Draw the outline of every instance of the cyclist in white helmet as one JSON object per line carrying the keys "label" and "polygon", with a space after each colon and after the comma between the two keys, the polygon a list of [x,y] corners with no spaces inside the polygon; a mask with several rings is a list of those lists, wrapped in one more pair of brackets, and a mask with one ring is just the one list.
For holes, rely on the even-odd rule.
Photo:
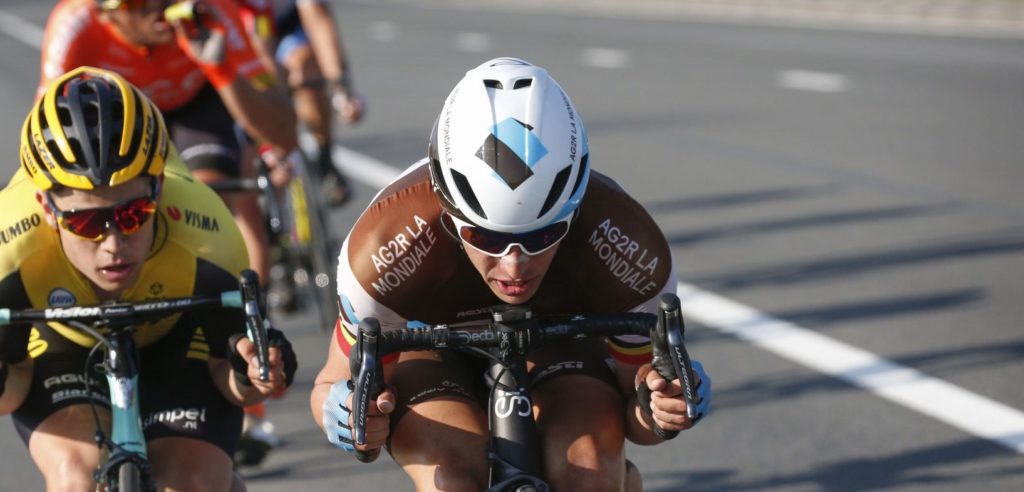
{"label": "cyclist in white helmet", "polygon": [[[582,120],[566,93],[542,68],[515,58],[495,58],[469,71],[446,99],[432,131],[427,158],[417,163],[378,194],[353,227],[341,250],[338,283],[341,311],[326,363],[316,380],[311,399],[312,413],[334,445],[351,452],[386,448],[420,490],[484,490],[488,481],[486,395],[481,360],[455,352],[407,352],[384,361],[387,387],[370,407],[366,445],[353,445],[349,355],[360,318],[377,317],[383,330],[426,324],[460,324],[489,318],[488,308],[499,304],[528,305],[536,315],[656,312],[659,294],[673,291],[676,284],[668,242],[650,215],[611,179],[590,169],[588,140]],[[664,432],[690,429],[710,408],[710,380],[698,362],[693,363],[700,382],[697,418],[688,419],[678,380],[666,381],[650,368],[650,340],[638,336],[563,343],[544,347],[528,355],[535,416],[542,436],[544,478],[556,490],[638,490],[640,475],[624,458],[624,441],[656,445]],[[652,417],[639,409],[635,388],[645,382],[653,391]]]}

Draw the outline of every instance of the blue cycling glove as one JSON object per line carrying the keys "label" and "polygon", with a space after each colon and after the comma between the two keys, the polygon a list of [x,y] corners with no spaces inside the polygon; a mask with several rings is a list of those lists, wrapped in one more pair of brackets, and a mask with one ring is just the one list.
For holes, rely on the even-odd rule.
{"label": "blue cycling glove", "polygon": [[329,442],[335,446],[351,453],[355,452],[352,429],[349,425],[351,410],[346,405],[349,396],[352,392],[351,381],[345,380],[333,384],[322,407],[323,414],[322,423]]}
{"label": "blue cycling glove", "polygon": [[695,426],[709,411],[710,407],[712,394],[711,389],[711,379],[704,369],[702,364],[696,360],[691,360],[691,364],[693,369],[694,375],[698,377],[700,381],[697,386],[696,416],[693,421]]}

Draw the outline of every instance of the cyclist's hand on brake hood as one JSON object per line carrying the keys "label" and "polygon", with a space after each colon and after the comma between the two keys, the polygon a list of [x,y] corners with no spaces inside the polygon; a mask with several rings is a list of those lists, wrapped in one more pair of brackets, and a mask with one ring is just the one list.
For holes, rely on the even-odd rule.
{"label": "cyclist's hand on brake hood", "polygon": [[349,380],[343,380],[332,385],[329,393],[322,407],[323,412],[322,423],[329,442],[346,451],[353,453],[357,450],[367,452],[378,450],[385,444],[389,434],[390,414],[395,409],[396,395],[391,387],[386,388],[370,403],[365,426],[367,442],[363,445],[355,445],[353,430],[354,424],[352,412],[353,398],[352,391],[353,383]]}
{"label": "cyclist's hand on brake hood", "polygon": [[[289,342],[279,330],[271,328],[268,330],[269,350],[269,377],[267,381],[261,381],[256,345],[245,336],[232,336],[231,357],[240,384],[252,387],[263,396],[268,396],[291,385],[297,368],[297,360],[296,355]],[[244,360],[246,363],[243,367],[239,362]]]}
{"label": "cyclist's hand on brake hood", "polygon": [[654,424],[667,431],[681,431],[691,428],[705,416],[709,411],[711,399],[711,380],[699,361],[693,360],[692,365],[697,386],[696,411],[696,418],[690,419],[687,415],[687,406],[683,396],[683,391],[679,378],[668,382],[649,364],[642,365],[637,373],[637,382],[646,381],[647,385],[651,391],[651,407]]}

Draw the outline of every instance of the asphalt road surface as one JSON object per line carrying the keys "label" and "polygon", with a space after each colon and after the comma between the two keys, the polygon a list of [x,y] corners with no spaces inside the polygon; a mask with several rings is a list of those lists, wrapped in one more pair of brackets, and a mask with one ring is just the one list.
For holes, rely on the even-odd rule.
{"label": "asphalt road surface", "polygon": [[[690,353],[703,362],[714,380],[714,409],[706,421],[666,445],[627,450],[642,471],[647,490],[1024,490],[1024,338],[1022,334],[1024,255],[1024,43],[1020,37],[915,34],[648,19],[419,7],[407,2],[335,2],[357,87],[369,100],[368,120],[358,127],[339,129],[339,144],[355,152],[343,164],[361,183],[355,203],[331,216],[335,232],[342,236],[382,181],[424,154],[429,130],[445,96],[464,71],[493,56],[514,55],[547,67],[573,98],[589,131],[594,168],[615,178],[652,211],[671,242],[688,321]],[[410,490],[404,475],[386,457],[368,466],[329,446],[308,415],[310,383],[326,353],[327,337],[311,325],[311,315],[278,319],[300,351],[301,372],[288,396],[269,405],[283,443],[261,468],[244,470],[250,490]],[[0,152],[3,175],[17,166],[17,135],[38,79],[38,32],[52,3],[7,0],[0,9]],[[42,482],[7,418],[0,425],[0,491],[42,490]]]}

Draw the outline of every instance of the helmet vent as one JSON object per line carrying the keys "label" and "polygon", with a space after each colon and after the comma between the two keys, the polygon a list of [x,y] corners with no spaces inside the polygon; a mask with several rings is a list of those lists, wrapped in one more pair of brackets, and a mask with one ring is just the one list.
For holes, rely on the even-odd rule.
{"label": "helmet vent", "polygon": [[470,185],[468,180],[465,175],[453,169],[451,172],[457,188],[462,196],[473,211],[478,215],[486,219],[487,217],[481,206],[479,201]]}
{"label": "helmet vent", "polygon": [[518,79],[520,80],[515,81],[514,85],[513,90],[517,89],[526,88],[532,86],[533,79],[531,78]]}
{"label": "helmet vent", "polygon": [[498,90],[504,89],[503,85],[500,81],[492,79],[484,79],[483,83],[487,88],[496,89],[500,89]]}
{"label": "helmet vent", "polygon": [[580,169],[578,173],[570,196],[575,195],[579,188],[584,178],[588,172],[587,168],[589,163],[589,154],[586,154],[581,157]]}
{"label": "helmet vent", "polygon": [[[82,147],[81,143],[76,139],[68,139],[68,143],[71,148],[73,155],[78,156],[84,156],[85,152]],[[83,162],[66,162],[64,165],[70,168],[79,170],[83,169],[87,169],[87,165]],[[55,154],[53,148],[51,148],[51,155],[59,155],[61,154]]]}
{"label": "helmet vent", "polygon": [[549,211],[560,196],[565,187],[572,169],[571,165],[567,166],[556,175],[551,188],[546,199],[537,217],[541,217]]}

